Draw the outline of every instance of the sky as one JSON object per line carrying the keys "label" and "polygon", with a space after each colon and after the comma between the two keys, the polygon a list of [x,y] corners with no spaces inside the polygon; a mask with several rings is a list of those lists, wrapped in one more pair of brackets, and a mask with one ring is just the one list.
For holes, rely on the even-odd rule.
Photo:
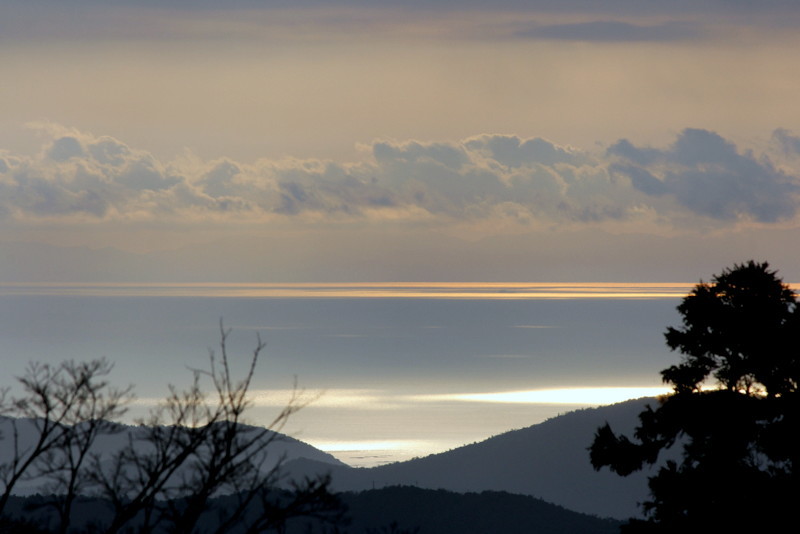
{"label": "sky", "polygon": [[[662,330],[675,321],[676,296],[588,298],[516,301],[451,302],[452,292],[519,292],[507,283],[578,283],[570,291],[672,283],[672,293],[750,258],[769,262],[787,282],[800,282],[800,63],[800,4],[794,0],[329,0],[0,0],[0,292],[5,364],[32,359],[110,355],[143,396],[158,395],[163,384],[147,384],[155,364],[163,381],[185,376],[186,366],[203,365],[220,317],[242,334],[264,331],[275,381],[256,384],[259,391],[286,387],[294,373],[311,391],[328,388],[315,407],[301,412],[297,425],[317,442],[367,439],[351,434],[356,427],[393,450],[443,431],[440,446],[453,446],[566,411],[562,393],[570,387],[659,387],[658,370],[676,361],[663,345]],[[295,306],[313,315],[293,323],[284,316]],[[403,299],[416,291],[437,293],[425,303]],[[361,297],[385,290],[396,295],[391,302]],[[241,292],[286,300],[225,298]],[[325,301],[336,290],[359,298]],[[151,300],[148,292],[188,298]]]}
{"label": "sky", "polygon": [[529,0],[400,1],[116,0],[0,0],[0,282],[238,282],[537,281],[693,282],[750,258],[769,261],[789,281],[800,280],[800,258],[794,249],[800,234],[800,66],[800,5],[788,0],[633,1]]}

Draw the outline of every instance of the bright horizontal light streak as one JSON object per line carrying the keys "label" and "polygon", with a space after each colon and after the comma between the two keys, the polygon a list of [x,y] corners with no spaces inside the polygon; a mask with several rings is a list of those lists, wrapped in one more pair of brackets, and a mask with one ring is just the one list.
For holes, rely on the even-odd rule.
{"label": "bright horizontal light streak", "polygon": [[[634,398],[659,396],[670,393],[672,389],[663,387],[580,387],[482,393],[429,394],[413,395],[392,393],[371,389],[338,389],[310,391],[295,391],[283,389],[250,391],[250,400],[256,408],[283,408],[290,402],[313,409],[318,408],[373,411],[378,410],[395,410],[420,404],[442,402],[470,402],[524,404],[555,404],[600,405],[611,404]],[[148,398],[141,398],[134,400],[133,405],[152,407],[162,403],[164,399]]]}
{"label": "bright horizontal light streak", "polygon": [[255,390],[250,393],[250,399],[256,407],[260,408],[285,406],[292,398],[297,404],[313,408],[353,409],[362,410],[386,410],[398,408],[398,403],[404,401],[403,397],[385,393],[378,390],[366,389],[336,389],[292,392],[292,390]]}
{"label": "bright horizontal light streak", "polygon": [[439,395],[432,395],[430,400],[442,400],[495,403],[539,404],[566,404],[599,405],[610,404],[636,398],[662,395],[671,392],[670,388],[664,387],[595,387],[593,388],[566,388],[485,393]]}
{"label": "bright horizontal light streak", "polygon": [[146,284],[78,283],[70,284],[32,283],[28,284],[18,283],[0,284],[0,295],[94,296],[99,297],[117,296],[180,297],[269,298],[402,298],[447,299],[591,299],[599,298],[610,299],[663,298],[682,297],[691,288],[691,284],[677,283],[443,283],[420,283],[396,282],[392,283],[226,283],[216,284],[202,283]]}
{"label": "bright horizontal light streak", "polygon": [[365,451],[398,450],[413,450],[419,448],[423,442],[408,440],[344,441],[319,442],[314,440],[308,440],[315,447],[326,452]]}

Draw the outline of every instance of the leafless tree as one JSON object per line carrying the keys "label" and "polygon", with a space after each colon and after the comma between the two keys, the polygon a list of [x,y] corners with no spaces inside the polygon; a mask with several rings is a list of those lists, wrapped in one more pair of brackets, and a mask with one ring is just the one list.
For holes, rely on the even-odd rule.
{"label": "leafless tree", "polygon": [[[48,481],[42,489],[57,495],[49,504],[56,511],[61,527],[58,532],[66,532],[74,499],[86,487],[86,469],[91,447],[100,434],[113,432],[117,426],[110,421],[125,414],[125,406],[130,398],[130,388],[120,389],[111,387],[106,378],[113,366],[104,358],[87,362],[66,361],[56,366],[32,362],[19,380],[24,396],[11,398],[5,405],[5,413],[16,417],[7,419],[11,436],[2,436],[11,456],[0,465],[0,481],[3,485],[3,492],[0,496],[0,514],[1,516],[15,487],[22,481],[29,479]],[[23,440],[20,433],[33,431],[34,440]]]}
{"label": "leafless tree", "polygon": [[[21,449],[16,418],[11,420],[13,457],[0,467],[0,478],[5,488],[0,500],[0,515],[17,482],[25,477],[48,480],[47,490],[55,496],[46,503],[55,509],[59,533],[75,532],[71,519],[73,505],[78,495],[91,495],[106,508],[91,525],[80,526],[88,531],[109,533],[132,532],[191,533],[213,513],[214,532],[261,532],[269,528],[280,530],[289,518],[306,515],[339,518],[340,510],[337,499],[328,492],[328,480],[324,478],[295,482],[291,491],[275,491],[282,479],[282,459],[268,462],[271,446],[290,416],[307,404],[295,386],[293,396],[266,428],[247,425],[244,415],[252,405],[248,395],[264,344],[259,337],[243,379],[234,377],[226,344],[231,332],[220,323],[220,353],[211,350],[208,369],[193,369],[193,382],[185,390],[170,386],[167,398],[127,436],[127,444],[110,455],[92,450],[100,435],[117,432],[121,426],[111,422],[124,414],[131,389],[113,389],[105,379],[112,367],[105,359],[84,363],[67,362],[56,367],[32,364],[20,380],[27,395],[5,404],[11,414],[33,419],[37,435],[34,445]],[[210,382],[210,395],[202,386]]]}

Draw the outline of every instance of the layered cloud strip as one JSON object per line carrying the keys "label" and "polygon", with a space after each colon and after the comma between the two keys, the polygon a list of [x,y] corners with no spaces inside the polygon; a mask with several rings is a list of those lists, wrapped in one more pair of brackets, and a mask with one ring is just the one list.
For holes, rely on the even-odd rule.
{"label": "layered cloud strip", "polygon": [[624,139],[595,153],[537,138],[522,138],[512,135],[485,134],[458,141],[427,142],[378,140],[364,146],[362,159],[348,163],[310,159],[260,160],[250,164],[226,159],[203,161],[189,154],[164,162],[115,138],[87,134],[50,125],[41,152],[33,156],[0,151],[0,218],[20,224],[158,221],[260,223],[281,220],[311,224],[362,221],[390,221],[402,223],[444,225],[462,221],[504,221],[534,228],[646,222],[667,226],[794,223],[800,203],[800,138],[784,130],[776,130],[764,152],[740,147],[709,130],[684,129],[671,145],[662,148],[641,146]]}
{"label": "layered cloud strip", "polygon": [[[73,0],[67,10],[58,0],[39,0],[33,6],[28,0],[6,0],[9,9],[0,25],[3,33],[18,39],[55,38],[85,39],[112,36],[128,38],[249,38],[264,39],[264,29],[281,39],[308,33],[310,21],[315,33],[327,27],[326,35],[341,32],[362,34],[387,32],[393,35],[412,29],[418,35],[428,37],[442,35],[476,38],[511,38],[566,41],[621,42],[654,42],[688,40],[712,37],[722,25],[797,28],[798,13],[794,2],[781,0],[741,1],[712,0],[659,2],[643,2],[639,0],[615,0],[600,2],[587,2],[580,0],[469,0],[456,3],[444,0],[297,0],[290,2],[283,0],[166,0],[158,2],[147,0],[118,0],[110,4],[91,0]],[[280,31],[289,23],[290,31]]]}

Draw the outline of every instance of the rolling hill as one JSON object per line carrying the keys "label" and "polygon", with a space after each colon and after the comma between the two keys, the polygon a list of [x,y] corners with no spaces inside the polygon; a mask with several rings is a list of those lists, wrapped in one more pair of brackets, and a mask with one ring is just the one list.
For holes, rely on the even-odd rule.
{"label": "rolling hill", "polygon": [[[595,430],[607,421],[618,431],[630,432],[638,421],[637,416],[648,402],[656,402],[651,398],[642,398],[604,407],[576,410],[529,427],[500,434],[484,441],[426,457],[370,468],[353,468],[303,442],[282,435],[271,445],[270,458],[285,460],[285,475],[290,479],[329,473],[332,477],[334,491],[353,492],[399,486],[464,493],[501,492],[535,497],[573,511],[603,517],[622,519],[639,515],[637,504],[647,496],[647,471],[623,478],[607,471],[595,472],[589,462],[587,449],[592,441]],[[140,429],[121,425],[118,433],[101,437],[96,446],[96,452],[109,453],[126,443],[130,434],[135,435]],[[11,452],[7,441],[12,434],[10,418],[0,418],[0,432],[6,442],[0,449],[0,462]],[[17,420],[19,435],[23,443],[32,436],[32,421]],[[36,480],[29,480],[14,493],[21,495],[30,494],[42,489]]]}
{"label": "rolling hill", "polygon": [[332,475],[334,490],[350,491],[401,485],[460,492],[501,491],[537,497],[572,510],[588,514],[622,519],[640,515],[637,504],[647,496],[647,470],[623,478],[607,471],[595,472],[590,464],[587,449],[591,443],[596,429],[607,421],[618,431],[631,432],[638,420],[637,416],[648,402],[655,403],[653,398],[643,398],[608,406],[573,411],[533,426],[504,433],[481,442],[422,458],[370,468],[355,468],[325,464],[306,459],[293,460],[285,466],[294,475],[309,475],[328,472]]}
{"label": "rolling hill", "polygon": [[[331,455],[301,441],[273,431],[266,459],[261,468],[269,470],[279,462],[291,461],[300,458],[326,465],[346,467],[343,463]],[[17,419],[0,416],[0,465],[13,460],[15,448],[13,440],[16,433],[18,441],[16,448],[21,456],[31,449],[38,435],[35,419]],[[118,424],[114,433],[100,435],[91,449],[91,454],[98,454],[103,457],[109,457],[127,445],[131,439],[135,442],[142,439],[145,429],[141,427]],[[47,489],[43,480],[26,477],[15,485],[13,493],[17,495],[30,495]],[[258,427],[245,426],[245,433],[259,431]],[[143,447],[147,446],[142,442]]]}

